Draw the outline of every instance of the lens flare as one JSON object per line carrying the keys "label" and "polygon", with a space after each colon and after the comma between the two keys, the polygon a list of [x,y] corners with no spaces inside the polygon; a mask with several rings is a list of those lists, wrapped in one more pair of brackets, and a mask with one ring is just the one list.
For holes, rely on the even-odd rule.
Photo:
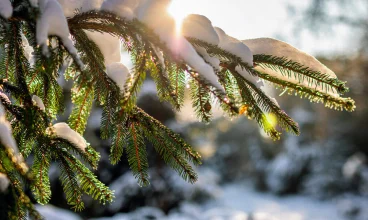
{"label": "lens flare", "polygon": [[177,34],[181,34],[181,29],[184,18],[189,14],[186,10],[183,10],[182,4],[179,3],[179,1],[172,1],[167,10],[170,15],[174,18],[176,25],[176,32]]}

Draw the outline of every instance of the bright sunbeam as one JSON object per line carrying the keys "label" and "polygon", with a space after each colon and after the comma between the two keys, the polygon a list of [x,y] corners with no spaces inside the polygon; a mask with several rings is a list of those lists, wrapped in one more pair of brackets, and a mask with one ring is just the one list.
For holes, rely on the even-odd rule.
{"label": "bright sunbeam", "polygon": [[168,10],[168,13],[174,18],[176,25],[176,31],[179,35],[181,33],[181,29],[184,18],[190,13],[184,5],[184,8],[182,3],[181,5],[179,0],[175,0],[171,2],[171,3],[167,10]]}

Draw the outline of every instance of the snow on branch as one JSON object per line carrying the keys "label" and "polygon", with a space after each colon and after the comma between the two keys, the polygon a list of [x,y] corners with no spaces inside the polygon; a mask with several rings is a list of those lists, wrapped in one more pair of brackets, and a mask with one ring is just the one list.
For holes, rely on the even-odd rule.
{"label": "snow on branch", "polygon": [[1,0],[0,3],[0,16],[2,16],[2,17],[7,19],[11,17],[13,12],[13,8],[11,2],[8,0]]}
{"label": "snow on branch", "polygon": [[[218,35],[220,40],[219,47],[232,54],[237,56],[237,57],[241,58],[242,61],[250,67],[253,67],[253,55],[251,51],[248,47],[248,46],[243,43],[239,40],[226,34],[221,28],[215,27],[215,29]],[[260,80],[256,77],[252,76],[250,72],[246,69],[242,68],[241,66],[237,65],[235,69],[240,75],[254,84],[256,84]]]}
{"label": "snow on branch", "polygon": [[192,46],[185,38],[181,36],[176,34],[175,26],[175,22],[173,18],[168,14],[167,10],[168,4],[171,2],[168,0],[158,0],[154,1],[146,1],[145,4],[140,5],[137,10],[137,18],[146,25],[154,31],[167,46],[173,54],[178,56],[182,59],[205,79],[209,81],[214,87],[223,91],[223,89],[218,80],[213,68],[209,65],[198,55],[196,51]]}
{"label": "snow on branch", "polygon": [[69,29],[66,18],[60,5],[57,0],[39,0],[39,6],[41,14],[37,20],[36,29],[36,35],[37,43],[42,46],[43,54],[49,57],[48,44],[48,36],[56,35],[60,38],[64,46],[73,57],[79,66],[83,68],[83,64],[80,59],[76,49],[70,37]]}
{"label": "snow on branch", "polygon": [[52,127],[47,129],[47,133],[54,135],[57,137],[64,139],[68,141],[84,152],[87,147],[87,143],[83,137],[78,133],[69,127],[69,125],[63,122],[59,123],[57,123],[52,126]]}
{"label": "snow on branch", "polygon": [[[206,17],[201,15],[191,14],[186,17],[183,21],[182,27],[181,34],[186,37],[190,37],[205,41],[209,43],[217,46],[220,42],[219,36],[217,34],[210,20]],[[220,60],[216,57],[210,56],[207,52],[203,47],[197,47],[197,51],[203,58],[207,62],[214,68],[217,70],[220,70]]]}
{"label": "snow on branch", "polygon": [[305,53],[286,43],[275,39],[267,38],[254,39],[244,40],[243,42],[248,45],[254,55],[255,63],[259,65],[255,69],[283,80],[304,86],[328,94],[332,96],[339,97],[339,93],[343,93],[349,90],[345,87],[345,83],[338,80],[335,73],[317,60],[317,59],[310,55]]}
{"label": "snow on branch", "polygon": [[45,106],[41,98],[35,95],[33,95],[32,98],[33,104],[38,107],[41,109],[39,110],[45,111]]}

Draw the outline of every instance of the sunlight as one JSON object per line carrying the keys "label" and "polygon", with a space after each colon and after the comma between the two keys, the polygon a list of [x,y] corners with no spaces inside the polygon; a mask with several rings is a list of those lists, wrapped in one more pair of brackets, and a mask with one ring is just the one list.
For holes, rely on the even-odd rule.
{"label": "sunlight", "polygon": [[187,10],[190,9],[185,7],[186,4],[180,4],[180,1],[176,0],[177,1],[172,1],[170,5],[167,10],[168,10],[168,13],[174,18],[176,25],[176,31],[179,35],[181,33],[181,29],[184,18],[191,13]]}

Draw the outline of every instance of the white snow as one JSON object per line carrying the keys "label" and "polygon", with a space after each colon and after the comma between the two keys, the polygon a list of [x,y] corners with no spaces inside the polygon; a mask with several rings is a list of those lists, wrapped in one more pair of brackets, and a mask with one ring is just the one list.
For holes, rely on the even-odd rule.
{"label": "white snow", "polygon": [[255,39],[251,39],[245,40],[242,42],[247,45],[254,54],[263,54],[276,56],[281,57],[285,57],[301,64],[315,71],[319,71],[325,74],[327,74],[332,78],[336,78],[335,73],[317,60],[317,59],[310,55],[296,48],[285,42],[270,38],[259,38]]}
{"label": "white snow", "polygon": [[138,0],[105,0],[102,5],[100,10],[104,10],[112,12],[117,15],[128,20],[132,20],[137,17],[136,16],[134,12],[139,2]]}
{"label": "white snow", "polygon": [[124,87],[126,82],[130,75],[129,69],[124,65],[121,63],[111,63],[106,67],[107,69],[107,74],[119,87],[121,91],[124,91]]}
{"label": "white snow", "polygon": [[33,53],[34,51],[33,47],[29,45],[29,43],[27,39],[24,35],[23,33],[21,34],[22,40],[22,44],[24,51],[25,54],[24,54],[26,58],[32,67],[34,64],[34,57]]}
{"label": "white snow", "polygon": [[84,12],[92,10],[99,10],[103,2],[103,0],[58,0],[63,9],[64,15],[67,17],[73,17],[77,9],[78,10],[81,12]]}
{"label": "white snow", "polygon": [[11,2],[8,0],[1,0],[0,3],[0,16],[1,16],[7,19],[11,17],[13,12],[13,8]]}
{"label": "white snow", "polygon": [[62,209],[51,205],[44,205],[46,206],[40,205],[36,205],[36,209],[45,219],[46,220],[81,220],[82,218],[80,217],[75,213],[69,210]]}
{"label": "white snow", "polygon": [[[250,49],[243,43],[237,39],[230,36],[225,33],[221,28],[215,27],[215,30],[219,36],[220,42],[218,46],[224,50],[225,50],[241,58],[243,62],[247,63],[249,66],[253,66],[253,55]],[[258,77],[256,77],[252,76],[249,72],[239,66],[236,66],[235,70],[243,77],[259,87],[263,86],[264,85],[260,82]]]}
{"label": "white snow", "polygon": [[130,74],[129,70],[121,61],[121,42],[119,37],[111,35],[107,33],[94,32],[86,31],[87,36],[93,41],[94,41],[101,51],[102,55],[104,56],[107,75],[118,85],[121,91],[124,91],[124,85]]}
{"label": "white snow", "polygon": [[209,55],[205,49],[201,47],[200,47],[196,49],[198,50],[197,51],[201,56],[202,54],[203,59],[207,62],[214,68],[218,71],[220,70],[220,61],[217,57],[213,57]]}
{"label": "white snow", "polygon": [[[220,41],[218,36],[211,22],[207,17],[200,15],[195,14],[191,14],[186,17],[183,21],[181,32],[182,36],[195,38],[206,42],[214,45],[218,45]],[[200,48],[196,48],[198,53],[202,56],[204,60],[208,62],[211,66],[217,70],[220,70],[220,60],[215,57],[211,57],[204,48],[198,47]]]}
{"label": "white snow", "polygon": [[136,14],[138,19],[154,30],[154,31],[160,38],[168,47],[173,53],[179,56],[190,66],[196,71],[205,79],[214,86],[220,90],[225,91],[219,83],[218,79],[212,67],[205,62],[197,53],[191,45],[185,38],[181,36],[176,34],[175,27],[175,22],[173,18],[168,14],[167,9],[170,0],[147,0],[145,1],[141,1],[139,5],[136,10]]}
{"label": "white snow", "polygon": [[12,149],[15,154],[18,154],[19,151],[18,150],[17,144],[12,134],[12,128],[10,123],[6,120],[5,116],[2,116],[0,119],[0,140],[3,145],[7,148]]}
{"label": "white snow", "polygon": [[[280,57],[284,57],[299,63],[309,68],[314,71],[318,71],[328,75],[332,78],[336,78],[335,73],[317,60],[317,59],[310,55],[305,53],[290,45],[284,42],[275,39],[269,38],[259,38],[257,39],[251,39],[242,41],[252,50],[253,54],[263,54],[276,56]],[[299,80],[294,77],[289,78],[287,75],[282,75],[281,73],[270,68],[263,68],[259,66],[255,69],[278,78],[295,84],[302,85],[308,88],[314,89],[321,92],[326,93],[330,95],[335,97],[339,97],[337,91],[330,90],[328,91],[320,85],[316,86],[315,84],[309,85],[308,79],[305,76],[304,80]]]}
{"label": "white snow", "polygon": [[33,104],[37,106],[43,111],[45,110],[45,107],[43,102],[41,98],[35,95],[33,95],[32,98]]}
{"label": "white snow", "polygon": [[2,173],[0,173],[0,192],[5,192],[7,189],[10,183],[10,181],[6,175]]}
{"label": "white snow", "polygon": [[360,170],[365,164],[367,160],[366,156],[364,154],[360,153],[357,153],[348,158],[348,159],[343,166],[342,169],[343,176],[348,179],[350,179],[357,175]]}
{"label": "white snow", "polygon": [[5,119],[6,115],[6,112],[2,104],[0,102],[0,120],[3,119]]}
{"label": "white snow", "polygon": [[43,52],[47,56],[49,53],[47,45],[48,36],[53,35],[58,36],[61,40],[64,46],[69,52],[72,55],[76,58],[79,65],[84,66],[79,58],[77,51],[73,44],[72,40],[70,39],[70,35],[68,25],[61,6],[57,0],[40,0],[39,3],[41,14],[37,21],[36,28],[36,39],[38,44],[42,46]]}
{"label": "white snow", "polygon": [[[11,149],[14,153],[16,156],[19,152],[16,141],[15,140],[12,134],[12,129],[11,124],[7,121],[6,116],[6,112],[2,104],[0,102],[0,141],[6,148]],[[17,159],[21,159],[20,157]]]}
{"label": "white snow", "polygon": [[[298,195],[280,197],[267,193],[262,193],[254,191],[249,183],[239,182],[238,183],[223,185],[220,196],[214,200],[200,205],[196,203],[184,202],[180,204],[179,208],[170,211],[167,216],[163,215],[162,211],[153,207],[141,207],[130,213],[119,213],[112,217],[97,218],[94,220],[122,220],[149,219],[172,220],[264,220],[323,220],[328,219],[341,220],[345,219],[340,214],[334,201],[321,201],[304,196]],[[117,199],[124,199],[124,195],[118,194]],[[125,185],[125,182],[120,178],[120,185]],[[126,189],[127,196],[130,191]],[[119,189],[125,189],[120,186]]]}
{"label": "white snow", "polygon": [[[335,205],[331,202],[326,202],[298,195],[294,196],[280,197],[267,193],[263,193],[255,192],[250,185],[238,183],[234,184],[226,185],[222,188],[223,192],[222,196],[211,206],[221,209],[226,209],[227,207],[248,213],[254,213],[254,216],[262,217],[263,216],[268,216],[267,220],[269,219],[306,220],[323,220],[328,219],[341,220],[343,219],[339,214]],[[263,217],[258,219],[264,219]]]}
{"label": "white snow", "polygon": [[165,62],[163,54],[163,52],[153,45],[152,44],[152,48],[154,52],[158,58],[160,60],[158,60],[164,69],[165,68],[166,68]]}
{"label": "white snow", "polygon": [[112,63],[120,62],[121,60],[121,43],[119,38],[110,34],[106,33],[102,33],[94,31],[94,32],[89,31],[85,31],[88,37],[93,41],[94,41],[101,51],[102,55],[104,56],[105,62],[105,66],[107,66]]}
{"label": "white snow", "polygon": [[263,83],[259,78],[252,75],[247,71],[242,68],[243,67],[237,66],[236,66],[235,70],[244,78],[246,79],[255,85],[259,88],[263,87],[264,85]]}
{"label": "white snow", "polygon": [[32,5],[30,6],[37,7],[38,7],[38,0],[29,0],[29,3]]}
{"label": "white snow", "polygon": [[52,126],[54,132],[56,136],[69,141],[69,142],[73,144],[81,150],[84,151],[87,146],[87,144],[85,140],[81,135],[70,128],[69,125],[63,122],[59,123],[57,123]]}
{"label": "white snow", "polygon": [[183,36],[195,38],[206,42],[214,45],[218,45],[220,41],[219,37],[216,32],[210,20],[206,17],[202,15],[194,14],[190,14],[183,20],[181,32]]}
{"label": "white snow", "polygon": [[221,28],[215,27],[215,29],[219,37],[220,41],[219,45],[218,46],[223,49],[241,58],[243,62],[247,63],[248,65],[253,66],[253,55],[250,49],[243,43],[237,39],[230,36],[225,33]]}

